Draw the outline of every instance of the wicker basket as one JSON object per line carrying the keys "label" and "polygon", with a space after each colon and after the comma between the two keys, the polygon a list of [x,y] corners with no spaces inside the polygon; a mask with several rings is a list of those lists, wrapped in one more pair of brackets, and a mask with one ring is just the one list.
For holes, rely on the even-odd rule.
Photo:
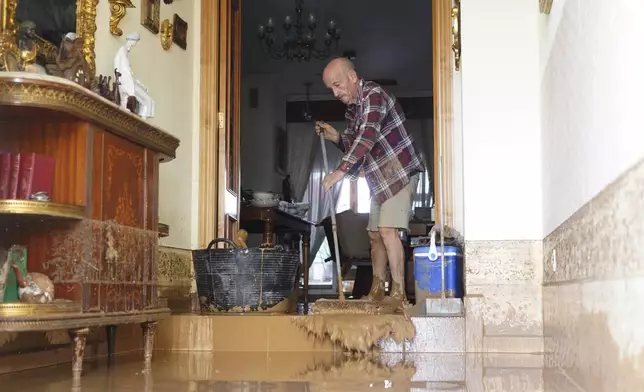
{"label": "wicker basket", "polygon": [[[299,251],[285,250],[280,247],[269,249],[254,248],[248,249],[240,249],[232,241],[225,239],[216,239],[211,242],[206,249],[192,251],[196,278],[197,289],[202,312],[212,313],[216,312],[237,311],[241,312],[263,310],[273,307],[284,299],[289,297],[295,286],[296,276],[300,259]],[[231,248],[216,248],[215,245],[220,242],[225,242]]]}

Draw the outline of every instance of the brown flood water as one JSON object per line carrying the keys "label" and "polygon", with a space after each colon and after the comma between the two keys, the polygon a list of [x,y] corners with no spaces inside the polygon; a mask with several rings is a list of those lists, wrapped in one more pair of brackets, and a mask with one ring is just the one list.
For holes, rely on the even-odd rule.
{"label": "brown flood water", "polygon": [[21,392],[35,391],[42,392],[179,392],[255,392],[268,391],[275,392],[406,391],[410,392],[433,391],[465,392],[502,391],[514,392],[533,391],[579,391],[565,377],[556,371],[543,369],[543,357],[538,355],[499,355],[471,356],[459,354],[372,354],[351,357],[345,354],[329,352],[316,353],[308,352],[231,352],[223,353],[201,352],[156,352],[150,370],[145,371],[141,353],[134,353],[115,357],[113,365],[109,367],[105,360],[86,363],[80,385],[74,385],[69,364],[0,376],[1,390]]}

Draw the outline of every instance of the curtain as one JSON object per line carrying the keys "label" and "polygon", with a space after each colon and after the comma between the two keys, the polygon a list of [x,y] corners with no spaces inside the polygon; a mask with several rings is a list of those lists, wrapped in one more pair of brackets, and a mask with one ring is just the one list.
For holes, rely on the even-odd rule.
{"label": "curtain", "polygon": [[315,156],[314,152],[315,148],[319,149],[319,140],[317,134],[315,133],[313,124],[307,123],[289,123],[287,126],[287,140],[288,148],[287,171],[290,177],[292,192],[292,197],[297,201],[304,201],[304,194],[309,184],[311,172]]}
{"label": "curtain", "polygon": [[[326,174],[324,168],[323,158],[320,145],[318,141],[312,155],[313,160],[309,177],[308,186],[304,195],[304,200],[310,203],[309,219],[316,224],[331,214],[329,208],[332,195],[334,202],[337,202],[341,187],[342,182],[335,185],[330,192],[326,191],[322,186],[323,179]],[[331,142],[326,142],[326,146],[329,168],[332,172],[338,166],[344,154],[335,146]],[[311,236],[311,259],[313,261],[325,238],[324,227],[314,227]]]}

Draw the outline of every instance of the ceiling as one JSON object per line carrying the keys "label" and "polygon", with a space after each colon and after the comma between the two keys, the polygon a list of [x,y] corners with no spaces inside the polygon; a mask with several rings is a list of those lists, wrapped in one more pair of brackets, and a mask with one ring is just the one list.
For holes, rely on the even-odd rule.
{"label": "ceiling", "polygon": [[[355,62],[359,74],[368,79],[395,78],[399,87],[392,88],[395,92],[432,91],[431,0],[402,0],[397,4],[390,0],[304,0],[304,17],[313,12],[318,22],[317,36],[322,37],[325,32],[324,28],[331,18],[343,29],[337,55],[341,55],[344,50],[355,50],[357,54]],[[243,41],[242,68],[244,74],[279,74],[283,84],[282,90],[287,93],[304,92],[303,82],[313,81],[312,93],[326,92],[319,75],[327,61],[312,60],[308,63],[290,62],[286,60],[273,60],[263,51],[257,38],[257,28],[259,24],[266,24],[268,17],[273,17],[276,25],[276,41],[281,42],[283,35],[281,24],[287,14],[294,18],[295,0],[244,0],[242,27]]]}

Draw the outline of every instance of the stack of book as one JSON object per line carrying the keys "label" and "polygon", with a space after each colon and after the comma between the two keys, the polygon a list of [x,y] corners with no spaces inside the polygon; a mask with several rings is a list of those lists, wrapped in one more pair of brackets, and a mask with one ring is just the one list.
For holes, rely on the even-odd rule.
{"label": "stack of book", "polygon": [[54,171],[54,158],[33,153],[18,153],[2,152],[0,155],[0,199],[19,199],[26,200],[30,199],[33,194],[40,192],[44,192],[51,198],[53,185]]}

